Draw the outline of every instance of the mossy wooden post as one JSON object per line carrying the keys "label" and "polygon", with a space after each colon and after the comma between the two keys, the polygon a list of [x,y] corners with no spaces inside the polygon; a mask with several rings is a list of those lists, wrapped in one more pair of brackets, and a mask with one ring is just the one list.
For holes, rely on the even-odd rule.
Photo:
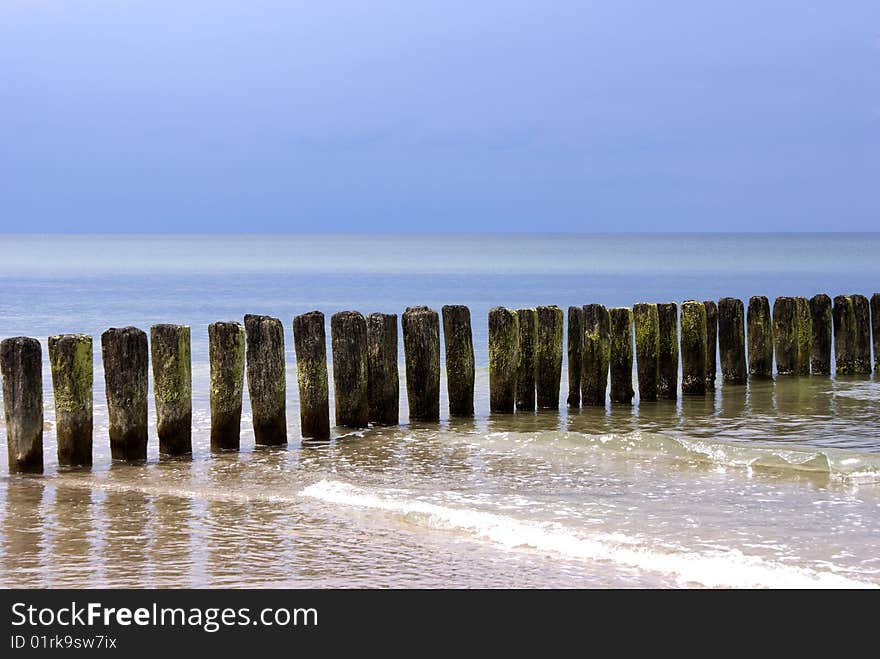
{"label": "mossy wooden post", "polygon": [[813,375],[831,375],[832,330],[832,300],[827,294],[817,294],[809,300],[811,324],[810,368]]}
{"label": "mossy wooden post", "polygon": [[606,307],[600,304],[587,304],[583,308],[584,345],[582,355],[581,399],[583,405],[598,406],[605,406],[609,372],[611,339],[610,334],[610,316]]}
{"label": "mossy wooden post", "polygon": [[2,381],[9,473],[43,473],[43,411],[41,345],[37,339],[26,337],[7,338],[0,343],[0,370],[2,374]]}
{"label": "mossy wooden post", "polygon": [[369,413],[366,322],[362,314],[356,311],[343,311],[334,314],[331,318],[331,335],[335,405],[335,425],[351,428],[363,428],[368,425]]}
{"label": "mossy wooden post", "polygon": [[792,375],[796,373],[798,354],[797,325],[797,317],[796,302],[793,297],[784,296],[776,298],[773,307],[773,326],[774,348],[776,360],[776,370],[779,375]]}
{"label": "mossy wooden post", "polygon": [[517,369],[516,394],[516,411],[534,411],[536,407],[536,357],[535,353],[537,344],[537,311],[531,307],[517,310],[517,315],[519,330],[519,357]]}
{"label": "mossy wooden post", "polygon": [[870,302],[872,330],[874,358],[874,369],[880,374],[880,293],[874,293],[871,298]]}
{"label": "mossy wooden post", "polygon": [[773,361],[773,337],[772,324],[769,301],[766,296],[752,296],[749,301],[747,316],[748,360],[749,377],[768,378],[772,377]]}
{"label": "mossy wooden post", "polygon": [[812,344],[812,320],[809,300],[804,297],[795,297],[796,319],[795,327],[797,348],[797,353],[795,373],[797,375],[805,376],[810,375],[810,364]]}
{"label": "mossy wooden post", "polygon": [[159,451],[161,455],[176,456],[192,454],[191,430],[192,426],[192,391],[190,327],[170,324],[159,324],[151,327],[150,339],[154,394],[157,418],[157,433],[159,440]]}
{"label": "mossy wooden post", "polygon": [[93,344],[91,336],[84,334],[66,334],[48,337],[49,358],[53,385],[58,466],[91,466],[93,462]]}
{"label": "mossy wooden post", "polygon": [[246,366],[248,390],[251,406],[255,439],[255,445],[278,446],[287,444],[286,400],[286,378],[283,325],[279,319],[268,316],[248,314],[244,317],[246,334]]}
{"label": "mossy wooden post", "polygon": [[540,306],[536,308],[537,322],[537,340],[535,354],[535,367],[536,397],[538,409],[558,409],[559,405],[563,349],[564,315],[562,309],[555,305],[549,306]]}
{"label": "mossy wooden post", "polygon": [[506,413],[514,411],[517,374],[519,359],[519,335],[518,318],[515,311],[501,307],[495,307],[490,310],[488,317],[488,339],[490,394],[490,411],[494,413]]}
{"label": "mossy wooden post", "polygon": [[647,401],[655,401],[658,397],[659,375],[659,338],[660,334],[658,305],[654,303],[637,303],[633,308],[636,358],[639,394],[640,400]]}
{"label": "mossy wooden post", "polygon": [[102,353],[109,421],[109,435],[112,460],[145,461],[147,457],[148,347],[146,332],[134,327],[109,328],[102,335]]}
{"label": "mossy wooden post", "polygon": [[440,336],[439,317],[436,311],[424,306],[408,307],[402,317],[409,415],[410,420],[434,422],[439,421],[440,391]]}
{"label": "mossy wooden post", "polygon": [[846,295],[839,295],[834,298],[832,314],[833,320],[833,336],[835,359],[835,364],[837,375],[850,375],[855,373],[854,364],[854,351],[856,324],[855,314],[851,297]]}
{"label": "mossy wooden post", "polygon": [[475,365],[470,312],[467,306],[459,305],[444,305],[441,310],[443,322],[443,330],[445,347],[447,387],[450,417],[472,417],[474,413],[474,397]]}
{"label": "mossy wooden post", "polygon": [[862,295],[855,294],[851,296],[856,323],[854,341],[854,372],[858,374],[871,374],[872,370],[871,355],[871,325],[869,303],[868,299]]}
{"label": "mossy wooden post", "polygon": [[714,391],[715,387],[717,364],[717,344],[718,322],[718,311],[716,303],[712,300],[702,301],[706,309],[707,323],[707,355],[706,378],[706,387],[707,391]]}
{"label": "mossy wooden post", "polygon": [[706,308],[702,302],[690,300],[682,303],[681,308],[681,343],[682,381],[682,393],[688,395],[697,395],[706,393],[707,340],[706,317]]}
{"label": "mossy wooden post", "polygon": [[208,328],[210,375],[210,400],[211,422],[210,444],[212,451],[239,450],[245,365],[245,330],[241,323],[231,321],[211,323]]}
{"label": "mossy wooden post", "polygon": [[633,366],[633,313],[631,308],[613,308],[609,310],[610,322],[610,363],[611,391],[610,398],[612,403],[631,403],[634,396],[632,376]]}
{"label": "mossy wooden post", "polygon": [[718,338],[722,379],[725,384],[746,384],[748,373],[746,361],[745,340],[745,319],[744,306],[741,300],[730,297],[724,297],[718,301]]}
{"label": "mossy wooden post", "polygon": [[373,313],[366,317],[367,331],[368,402],[369,412],[368,417],[370,422],[382,425],[395,425],[399,423],[399,404],[400,394],[398,360],[398,323],[396,314]]}
{"label": "mossy wooden post", "polygon": [[326,347],[325,318],[323,313],[317,310],[295,316],[293,320],[293,332],[297,371],[297,380],[300,404],[300,421],[302,437],[318,440],[330,439],[329,401],[329,389]]}
{"label": "mossy wooden post", "polygon": [[678,327],[678,307],[675,302],[657,304],[659,329],[658,352],[658,397],[665,399],[677,400],[678,394],[679,350]]}
{"label": "mossy wooden post", "polygon": [[581,380],[583,367],[582,360],[584,342],[583,307],[569,306],[568,311],[568,335],[567,339],[568,379],[568,392],[567,403],[569,408],[579,409],[581,404]]}

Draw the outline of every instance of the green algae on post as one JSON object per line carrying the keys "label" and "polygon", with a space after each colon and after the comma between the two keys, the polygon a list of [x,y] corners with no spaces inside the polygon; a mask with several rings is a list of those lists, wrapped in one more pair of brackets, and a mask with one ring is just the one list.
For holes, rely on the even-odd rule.
{"label": "green algae on post", "polygon": [[558,409],[559,405],[563,349],[564,315],[562,309],[555,305],[536,307],[537,321],[537,340],[535,354],[535,368],[536,396],[538,409]]}
{"label": "green algae on post", "polygon": [[0,343],[0,371],[2,375],[2,382],[9,473],[42,473],[44,468],[42,435],[43,431],[43,411],[41,345],[37,339],[26,337],[7,338]]}
{"label": "green algae on post", "polygon": [[678,307],[675,302],[657,304],[658,312],[659,333],[658,344],[658,397],[665,399],[677,400],[678,394],[679,350],[678,327]]}
{"label": "green algae on post", "polygon": [[817,294],[809,300],[811,323],[810,369],[813,375],[831,375],[832,330],[832,300],[827,294]]}
{"label": "green algae on post", "polygon": [[494,413],[506,413],[514,411],[517,374],[519,359],[519,335],[518,318],[515,311],[500,306],[490,309],[488,316],[488,336],[490,403],[490,411]]}
{"label": "green algae on post", "polygon": [[408,403],[410,420],[433,422],[439,421],[440,381],[440,337],[439,316],[436,311],[425,306],[407,307],[402,317]]}
{"label": "green algae on post", "polygon": [[157,431],[160,455],[177,456],[192,454],[191,430],[192,426],[192,390],[190,328],[186,326],[169,324],[158,324],[151,327],[150,336],[154,392],[157,420]]}
{"label": "green algae on post", "polygon": [[610,322],[610,362],[611,394],[610,398],[612,403],[632,403],[634,395],[632,376],[633,366],[633,310],[627,307],[622,308],[613,308],[609,310]]}
{"label": "green algae on post", "polygon": [[745,341],[745,321],[744,306],[741,300],[730,297],[722,297],[718,303],[718,338],[722,379],[725,384],[746,384],[748,374],[746,362]]}
{"label": "green algae on post", "polygon": [[600,406],[605,406],[609,372],[611,343],[610,334],[610,316],[606,307],[600,304],[588,304],[583,307],[583,318],[584,344],[582,356],[581,397],[583,405]]}
{"label": "green algae on post", "polygon": [[633,314],[635,334],[635,344],[639,394],[640,400],[649,401],[657,400],[658,396],[659,372],[659,334],[660,336],[658,306],[654,303],[639,303],[633,306]]}
{"label": "green algae on post", "polygon": [[773,326],[774,348],[776,359],[776,370],[779,375],[791,375],[796,373],[798,354],[797,318],[796,307],[796,300],[792,297],[783,296],[776,298],[773,307]]}
{"label": "green algae on post", "polygon": [[449,412],[451,417],[474,417],[474,407],[475,364],[470,313],[469,307],[462,305],[445,305],[441,308],[446,362],[447,391],[449,403]]}
{"label": "green algae on post", "polygon": [[701,302],[691,300],[681,303],[681,350],[682,372],[682,394],[702,394],[706,393],[707,340],[706,317],[706,308]]}
{"label": "green algae on post", "polygon": [[516,310],[519,328],[519,357],[517,369],[516,394],[516,411],[534,411],[536,407],[536,367],[535,354],[537,342],[537,311],[531,307]]}
{"label": "green algae on post", "polygon": [[716,303],[711,300],[703,301],[707,317],[707,354],[706,377],[706,387],[707,391],[715,391],[715,386],[717,363],[717,341],[718,319],[718,311]]}
{"label": "green algae on post", "polygon": [[208,327],[210,378],[210,408],[211,420],[210,443],[211,451],[239,450],[245,363],[245,331],[243,326],[236,321],[210,323]]}
{"label": "green algae on post", "polygon": [[853,366],[855,374],[871,374],[872,370],[871,357],[871,334],[869,302],[864,295],[855,294],[850,296],[852,300],[855,323],[855,331],[853,351],[854,355]]}
{"label": "green algae on post", "polygon": [[810,357],[812,346],[812,320],[809,301],[803,297],[795,297],[796,319],[795,330],[796,334],[797,352],[795,374],[805,376],[810,374]]}
{"label": "green algae on post", "polygon": [[747,317],[748,345],[748,365],[750,377],[767,378],[772,377],[773,363],[773,332],[769,301],[766,296],[752,296],[749,301]]}
{"label": "green algae on post", "polygon": [[296,360],[297,381],[300,403],[300,424],[302,437],[317,440],[326,440],[330,438],[329,401],[329,389],[326,347],[325,318],[322,312],[316,310],[295,316],[293,320],[293,331]]}
{"label": "green algae on post", "polygon": [[145,461],[147,457],[148,361],[147,334],[136,327],[109,328],[102,335],[102,354],[109,421],[109,435],[112,460]]}
{"label": "green algae on post", "polygon": [[369,422],[382,425],[395,425],[399,423],[399,402],[400,398],[398,360],[398,330],[396,314],[373,313],[366,317],[367,333],[367,353]]}
{"label": "green algae on post", "polygon": [[576,409],[580,408],[581,400],[582,355],[584,343],[583,312],[582,307],[569,306],[568,311],[568,331],[567,344],[568,374],[568,391],[567,404],[569,408]]}
{"label": "green algae on post", "polygon": [[86,334],[65,334],[48,337],[49,358],[53,385],[58,466],[91,466],[93,461],[93,337]]}
{"label": "green algae on post", "polygon": [[875,371],[880,372],[880,293],[874,293],[871,298],[870,304],[873,342],[874,362],[874,367]]}
{"label": "green algae on post", "polygon": [[344,311],[333,314],[331,318],[331,336],[336,425],[351,428],[363,428],[368,426],[369,416],[368,379],[366,322],[362,314],[356,311]]}
{"label": "green algae on post", "polygon": [[251,406],[255,439],[255,445],[278,446],[287,444],[286,404],[286,379],[283,326],[280,320],[269,316],[248,314],[244,316],[246,335],[246,366],[248,390]]}

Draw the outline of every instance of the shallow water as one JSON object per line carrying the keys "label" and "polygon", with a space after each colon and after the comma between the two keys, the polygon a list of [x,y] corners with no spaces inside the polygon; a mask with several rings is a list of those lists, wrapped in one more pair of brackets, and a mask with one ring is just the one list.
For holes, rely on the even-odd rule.
{"label": "shallow water", "polygon": [[[68,260],[65,239],[2,237],[9,259],[1,265],[0,336],[45,336],[68,331],[99,332],[111,325],[187,322],[193,326],[194,455],[191,460],[159,460],[153,426],[147,465],[110,465],[101,363],[96,355],[94,470],[58,472],[53,429],[45,432],[46,475],[12,476],[0,465],[0,586],[493,586],[630,587],[653,586],[880,586],[880,383],[870,378],[779,377],[683,400],[533,414],[488,415],[485,319],[489,306],[604,303],[733,296],[859,292],[870,295],[880,280],[875,236],[808,236],[557,237],[488,239],[304,238],[77,238],[77,259]],[[476,417],[472,422],[450,421],[444,411],[440,424],[339,432],[329,444],[301,443],[290,318],[309,309],[401,312],[407,305],[461,303],[471,305],[477,358]],[[289,446],[277,449],[255,449],[246,396],[241,453],[209,454],[206,323],[251,312],[284,318],[287,333]],[[55,423],[48,368],[44,353],[45,420]],[[646,276],[645,260],[658,266],[659,277]],[[403,381],[400,419],[408,419]],[[567,376],[563,374],[560,400],[565,402]]]}

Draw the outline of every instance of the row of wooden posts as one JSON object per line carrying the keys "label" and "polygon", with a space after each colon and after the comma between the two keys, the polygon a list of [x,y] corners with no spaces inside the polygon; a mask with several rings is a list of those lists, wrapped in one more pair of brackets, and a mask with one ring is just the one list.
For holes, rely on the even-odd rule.
{"label": "row of wooden posts", "polygon": [[[774,359],[778,375],[830,375],[833,343],[837,374],[870,374],[872,325],[875,358],[880,369],[880,294],[835,297],[820,294],[811,298],[779,297],[771,308],[766,296],[751,297],[746,314],[742,300],[688,301],[677,303],[640,303],[631,308],[607,308],[599,304],[568,308],[568,406],[605,405],[610,373],[610,402],[630,404],[634,397],[632,372],[635,359],[640,400],[677,399],[680,353],[682,394],[692,395],[714,390],[718,357],[725,384],[744,384],[749,377],[772,378]],[[238,450],[245,372],[251,405],[256,444],[273,446],[287,443],[286,390],[283,325],[278,318],[247,314],[243,322],[219,322],[209,325],[211,450]],[[559,408],[563,351],[563,311],[555,305],[524,309],[492,308],[488,318],[490,409],[493,413]],[[396,314],[340,312],[330,318],[336,426],[352,428],[399,423],[398,327]],[[108,329],[101,338],[112,460],[141,461],[147,459],[148,343],[145,331],[128,327]],[[92,337],[84,333],[48,337],[49,357],[54,392],[58,462],[63,466],[89,466],[92,462],[93,408]],[[37,339],[16,336],[0,343],[9,466],[11,472],[43,472],[43,401],[41,345]],[[163,323],[150,328],[150,344],[160,454],[174,456],[191,454],[192,409],[190,327]],[[440,317],[428,307],[411,307],[402,316],[409,420],[435,423],[440,417]],[[302,437],[318,440],[330,438],[329,395],[324,314],[316,310],[293,318]],[[466,305],[442,307],[450,416],[473,417],[475,368],[470,313]]]}

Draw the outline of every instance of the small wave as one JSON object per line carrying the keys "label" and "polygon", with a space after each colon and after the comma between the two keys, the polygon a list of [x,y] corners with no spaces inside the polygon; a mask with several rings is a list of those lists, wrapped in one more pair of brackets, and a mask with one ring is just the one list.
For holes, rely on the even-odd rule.
{"label": "small wave", "polygon": [[579,535],[559,524],[520,520],[509,516],[466,508],[455,508],[407,498],[399,491],[392,494],[368,490],[339,481],[323,480],[302,489],[302,495],[333,504],[379,510],[401,515],[409,520],[430,528],[462,532],[508,549],[529,548],[558,554],[577,560],[605,561],[653,572],[673,575],[680,585],[744,588],[762,587],[785,588],[872,588],[876,585],[829,571],[821,571],[788,565],[745,554],[734,549],[709,552],[663,551],[645,545],[637,539],[619,535]]}

